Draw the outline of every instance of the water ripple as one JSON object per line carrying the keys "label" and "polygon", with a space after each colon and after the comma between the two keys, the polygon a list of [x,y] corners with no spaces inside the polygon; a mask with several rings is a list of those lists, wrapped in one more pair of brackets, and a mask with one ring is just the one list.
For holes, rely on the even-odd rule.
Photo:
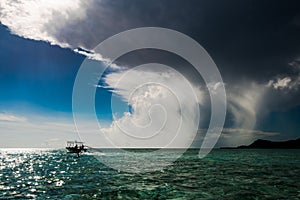
{"label": "water ripple", "polygon": [[[201,160],[197,156],[197,150],[190,150],[172,166],[161,171],[138,174],[125,173],[116,171],[102,164],[91,154],[86,154],[78,158],[62,150],[27,149],[0,149],[0,199],[87,199],[214,199],[259,199],[300,199],[300,183],[299,179],[300,169],[300,150],[215,150],[207,157]],[[113,154],[104,156],[110,159],[117,159]],[[172,154],[172,150],[167,150],[166,155]],[[115,160],[126,165],[125,161]]]}

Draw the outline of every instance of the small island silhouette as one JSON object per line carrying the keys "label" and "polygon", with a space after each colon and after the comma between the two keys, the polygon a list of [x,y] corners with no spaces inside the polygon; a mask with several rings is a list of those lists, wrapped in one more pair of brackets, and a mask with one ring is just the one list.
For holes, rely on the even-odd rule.
{"label": "small island silhouette", "polygon": [[221,147],[221,149],[300,149],[300,138],[299,138],[295,140],[281,141],[271,141],[267,140],[259,139],[255,141],[249,145],[244,145],[236,147]]}

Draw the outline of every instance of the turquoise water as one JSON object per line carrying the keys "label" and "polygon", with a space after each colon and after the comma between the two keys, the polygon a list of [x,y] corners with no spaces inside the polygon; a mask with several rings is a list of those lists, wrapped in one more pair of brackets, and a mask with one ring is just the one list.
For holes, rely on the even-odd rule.
{"label": "turquoise water", "polygon": [[[205,159],[198,159],[196,150],[190,150],[172,166],[160,171],[134,174],[116,171],[102,164],[91,154],[86,154],[77,159],[74,155],[66,154],[64,150],[10,149],[1,149],[0,154],[0,199],[229,199],[300,199],[300,150],[214,150]],[[166,155],[172,155],[174,150],[166,150]],[[105,156],[114,160],[114,156],[102,154]]]}

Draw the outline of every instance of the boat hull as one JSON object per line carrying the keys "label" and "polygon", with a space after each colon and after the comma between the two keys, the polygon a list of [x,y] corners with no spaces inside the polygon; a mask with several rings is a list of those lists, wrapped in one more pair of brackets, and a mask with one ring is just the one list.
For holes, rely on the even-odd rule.
{"label": "boat hull", "polygon": [[77,153],[78,154],[82,152],[86,152],[88,150],[84,148],[85,149],[80,149],[73,147],[66,147],[66,148],[68,151],[68,153]]}

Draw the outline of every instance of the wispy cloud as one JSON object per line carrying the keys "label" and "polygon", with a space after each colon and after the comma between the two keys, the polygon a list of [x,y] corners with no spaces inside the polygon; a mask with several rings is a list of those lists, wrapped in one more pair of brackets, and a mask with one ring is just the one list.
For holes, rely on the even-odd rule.
{"label": "wispy cloud", "polygon": [[281,133],[277,132],[268,132],[260,130],[247,129],[235,128],[224,128],[222,132],[222,137],[228,138],[232,137],[233,134],[241,134],[239,135],[243,136],[243,134],[251,135],[257,137],[263,137],[279,135]]}
{"label": "wispy cloud", "polygon": [[[37,147],[62,147],[67,139],[76,139],[76,134],[74,125],[72,121],[59,118],[58,117],[56,122],[53,118],[48,117],[41,120],[36,117],[32,118],[18,117],[10,115],[0,115],[0,136],[1,138],[0,143],[0,147]],[[58,138],[59,140],[54,141],[53,138]],[[51,141],[51,143],[48,142]]]}
{"label": "wispy cloud", "polygon": [[[76,129],[76,126],[71,116],[63,116],[59,113],[46,114],[28,113],[10,115],[1,113],[0,116],[0,148],[15,147],[26,147],[30,148],[35,147],[64,148],[65,142],[68,140],[83,140],[87,144],[91,146],[96,147],[100,145],[97,141],[106,139],[99,134],[99,129],[93,129],[92,122],[88,119],[85,120],[82,125],[84,131],[79,134]],[[102,121],[102,124],[108,125],[108,122]]]}
{"label": "wispy cloud", "polygon": [[10,114],[0,113],[0,121],[15,122],[25,122],[27,119],[24,117],[14,115]]}
{"label": "wispy cloud", "polygon": [[85,50],[81,48],[79,49],[80,48],[76,48],[75,47],[74,52],[81,54],[85,56],[89,59],[100,61],[104,63],[105,64],[110,65],[107,67],[110,67],[112,69],[119,69],[117,70],[125,69],[125,67],[120,66],[114,63],[111,63],[111,60],[109,58],[105,58],[100,54],[96,52],[93,50]]}

